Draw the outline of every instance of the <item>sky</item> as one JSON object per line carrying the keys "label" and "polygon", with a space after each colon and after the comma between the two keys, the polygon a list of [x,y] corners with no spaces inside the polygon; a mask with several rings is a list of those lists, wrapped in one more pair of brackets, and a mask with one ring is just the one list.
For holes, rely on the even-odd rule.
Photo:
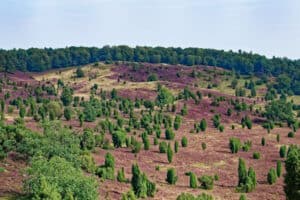
{"label": "sky", "polygon": [[1,0],[0,9],[0,48],[5,49],[39,47],[50,47],[54,48],[70,46],[94,46],[101,47],[105,45],[121,45],[138,46],[191,47],[210,48],[236,51],[240,49],[269,56],[288,57],[294,59],[300,59],[300,0],[295,0]]}

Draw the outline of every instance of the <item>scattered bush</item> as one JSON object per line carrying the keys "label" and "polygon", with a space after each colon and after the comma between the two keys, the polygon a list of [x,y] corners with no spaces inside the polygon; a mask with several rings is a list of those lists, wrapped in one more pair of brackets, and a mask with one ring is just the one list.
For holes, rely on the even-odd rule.
{"label": "scattered bush", "polygon": [[280,147],[279,154],[281,158],[285,158],[287,149],[288,148],[284,145]]}
{"label": "scattered bush", "polygon": [[277,179],[277,175],[275,169],[273,168],[271,168],[268,173],[267,178],[268,183],[271,185],[275,183]]}
{"label": "scattered bush", "polygon": [[174,168],[170,168],[170,170],[169,168],[167,172],[167,176],[166,180],[169,184],[173,185],[176,184],[178,178],[176,174],[176,172]]}
{"label": "scattered bush", "polygon": [[181,140],[181,143],[182,147],[187,147],[188,143],[188,141],[186,137],[184,135]]}
{"label": "scattered bush", "polygon": [[159,152],[162,153],[167,153],[167,143],[163,141],[159,143]]}
{"label": "scattered bush", "polygon": [[260,159],[260,153],[258,152],[254,152],[253,154],[253,158],[256,159]]}
{"label": "scattered bush", "polygon": [[203,189],[207,189],[208,190],[213,189],[214,183],[214,178],[211,176],[204,175],[202,176],[198,179],[201,184],[201,186]]}
{"label": "scattered bush", "polygon": [[237,153],[239,150],[241,146],[241,144],[240,139],[236,138],[230,138],[229,143],[229,147],[231,151],[231,153]]}

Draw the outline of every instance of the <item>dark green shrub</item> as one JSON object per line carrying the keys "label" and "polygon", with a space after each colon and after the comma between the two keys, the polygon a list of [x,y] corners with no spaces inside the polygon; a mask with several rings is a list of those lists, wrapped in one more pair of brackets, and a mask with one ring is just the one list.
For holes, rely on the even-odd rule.
{"label": "dark green shrub", "polygon": [[167,149],[167,154],[168,162],[171,163],[173,159],[173,149],[172,151],[171,147],[169,142]]}
{"label": "dark green shrub", "polygon": [[188,143],[188,141],[186,137],[184,135],[181,140],[181,143],[182,147],[187,147]]}
{"label": "dark green shrub", "polygon": [[179,146],[178,141],[175,141],[174,145],[174,149],[175,153],[177,153],[179,148]]}
{"label": "dark green shrub", "polygon": [[162,153],[167,153],[167,143],[163,141],[159,143],[159,152]]}
{"label": "dark green shrub", "polygon": [[126,179],[125,174],[124,168],[122,167],[117,173],[117,180],[120,182],[128,182],[128,179]]}
{"label": "dark green shrub", "polygon": [[202,142],[201,145],[203,150],[205,150],[207,147],[206,143],[204,142]]}
{"label": "dark green shrub", "polygon": [[201,186],[203,189],[207,189],[208,190],[213,189],[214,183],[214,178],[211,176],[204,175],[202,176],[198,179],[201,184]]}
{"label": "dark green shrub", "polygon": [[174,168],[169,168],[167,171],[167,176],[166,180],[168,183],[173,185],[176,184],[178,178],[176,174],[176,172]]}
{"label": "dark green shrub", "polygon": [[268,183],[271,185],[275,183],[277,179],[277,175],[275,169],[273,168],[271,168],[268,173],[267,178]]}
{"label": "dark green shrub", "polygon": [[282,172],[282,164],[280,160],[278,160],[277,163],[276,167],[276,171],[277,177],[280,177]]}
{"label": "dark green shrub", "polygon": [[295,132],[289,132],[288,135],[289,138],[294,138],[295,136]]}
{"label": "dark green shrub", "polygon": [[266,141],[264,137],[261,139],[261,145],[264,146],[266,145]]}
{"label": "dark green shrub", "polygon": [[240,139],[236,138],[230,138],[229,143],[229,147],[231,151],[231,153],[237,153],[239,150],[241,146],[241,144]]}
{"label": "dark green shrub", "polygon": [[192,172],[191,171],[189,175],[190,177],[190,185],[189,183],[190,187],[191,188],[197,188],[198,187],[197,183],[197,179],[196,175]]}
{"label": "dark green shrub", "polygon": [[279,154],[281,158],[285,158],[287,149],[288,148],[284,145],[280,147]]}
{"label": "dark green shrub", "polygon": [[114,147],[118,148],[120,147],[124,147],[126,142],[126,133],[123,131],[120,130],[113,132],[112,137],[113,142],[114,146]]}
{"label": "dark green shrub", "polygon": [[253,154],[253,158],[256,159],[260,159],[260,153],[258,152],[254,152]]}
{"label": "dark green shrub", "polygon": [[173,140],[175,136],[174,132],[170,129],[166,129],[165,134],[166,139],[169,140]]}
{"label": "dark green shrub", "polygon": [[203,119],[200,121],[200,125],[199,126],[202,132],[203,131],[204,132],[205,131],[207,127],[207,123],[205,119]]}

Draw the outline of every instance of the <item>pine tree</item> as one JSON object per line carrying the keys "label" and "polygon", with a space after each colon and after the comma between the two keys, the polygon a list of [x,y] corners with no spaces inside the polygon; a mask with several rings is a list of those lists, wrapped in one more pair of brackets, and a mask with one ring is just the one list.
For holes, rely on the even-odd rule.
{"label": "pine tree", "polygon": [[197,179],[196,175],[192,172],[191,171],[189,175],[190,177],[190,188],[197,188],[198,187],[197,184]]}
{"label": "pine tree", "polygon": [[177,139],[174,144],[174,149],[175,153],[178,153],[179,145]]}
{"label": "pine tree", "polygon": [[166,180],[168,183],[173,185],[176,184],[178,177],[176,176],[176,172],[174,168],[170,168],[170,170],[169,168],[167,172],[167,176]]}
{"label": "pine tree", "polygon": [[204,119],[203,118],[200,122],[200,126],[199,124],[201,131],[205,132],[204,131],[206,130],[207,124],[206,120]]}
{"label": "pine tree", "polygon": [[276,169],[277,177],[280,177],[282,172],[282,164],[280,160],[277,161]]}
{"label": "pine tree", "polygon": [[271,168],[268,173],[267,178],[268,183],[271,185],[275,183],[277,179],[277,175],[275,169],[273,168]]}
{"label": "pine tree", "polygon": [[170,144],[169,142],[167,150],[167,154],[168,162],[171,163],[173,159],[173,152],[171,148]]}
{"label": "pine tree", "polygon": [[241,185],[245,184],[247,176],[247,171],[246,167],[245,162],[242,158],[239,158],[238,171],[238,176],[239,180],[238,182],[238,186],[243,186]]}

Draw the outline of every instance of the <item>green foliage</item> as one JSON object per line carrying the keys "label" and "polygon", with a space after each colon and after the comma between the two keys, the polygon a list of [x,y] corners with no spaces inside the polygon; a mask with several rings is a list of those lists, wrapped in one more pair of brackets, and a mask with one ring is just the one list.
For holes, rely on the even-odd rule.
{"label": "green foliage", "polygon": [[132,153],[139,153],[141,149],[142,145],[141,143],[132,137],[131,140],[131,145]]}
{"label": "green foliage", "polygon": [[147,176],[143,173],[140,170],[138,165],[137,164],[133,164],[135,165],[132,165],[132,176],[131,183],[133,190],[135,194],[138,198],[153,197],[156,191],[156,187],[155,184],[148,180]]}
{"label": "green foliage", "polygon": [[85,129],[83,133],[81,141],[81,145],[82,149],[93,150],[96,145],[95,137],[93,131],[90,129]]}
{"label": "green foliage", "polygon": [[105,161],[104,165],[100,166],[96,169],[96,175],[104,179],[108,179],[113,180],[115,179],[114,171],[115,172],[114,168],[115,166],[115,161],[113,155],[109,153],[108,152],[105,156]]}
{"label": "green foliage", "polygon": [[88,122],[92,122],[95,121],[96,117],[97,114],[95,108],[90,104],[92,103],[87,103],[84,107],[83,111],[84,121]]}
{"label": "green foliage", "polygon": [[19,115],[21,118],[24,118],[26,113],[26,108],[24,106],[20,106]]}
{"label": "green foliage", "polygon": [[247,126],[248,129],[251,129],[252,127],[252,122],[249,116],[246,116],[242,118],[241,123],[243,127],[246,126]]}
{"label": "green foliage", "polygon": [[79,66],[76,70],[76,76],[77,78],[81,78],[85,76],[84,72]]}
{"label": "green foliage", "polygon": [[229,143],[229,147],[231,151],[231,153],[237,153],[241,147],[241,143],[239,139],[237,138],[232,138],[234,137],[230,138]]}
{"label": "green foliage", "polygon": [[117,180],[120,182],[128,182],[128,179],[126,179],[125,174],[124,168],[122,167],[117,173]]}
{"label": "green foliage", "polygon": [[276,136],[276,141],[279,142],[280,142],[280,135],[278,133]]}
{"label": "green foliage", "polygon": [[73,91],[72,89],[68,87],[64,87],[61,95],[61,101],[62,101],[64,106],[69,106],[72,102],[73,98],[72,94],[73,96]]}
{"label": "green foliage", "polygon": [[174,185],[176,184],[178,178],[176,174],[176,172],[174,168],[169,168],[167,171],[167,176],[166,180],[169,184]]}
{"label": "green foliage", "polygon": [[209,190],[213,189],[214,183],[214,177],[206,175],[201,176],[199,179],[198,179],[201,184],[201,188]]}
{"label": "green foliage", "polygon": [[279,154],[281,158],[284,158],[286,155],[287,147],[284,145],[280,147]]}
{"label": "green foliage", "polygon": [[207,147],[206,143],[204,142],[202,142],[201,145],[203,150],[205,150]]}
{"label": "green foliage", "polygon": [[51,120],[58,119],[63,115],[62,110],[62,106],[59,102],[55,101],[50,101],[47,105],[47,109],[49,112],[50,121]]}
{"label": "green foliage", "polygon": [[171,163],[173,159],[173,151],[169,142],[167,149],[167,158],[169,163]]}
{"label": "green foliage", "polygon": [[185,103],[183,107],[181,110],[181,115],[184,116],[188,114],[188,111],[187,106]]}
{"label": "green foliage", "polygon": [[182,147],[187,147],[188,145],[188,141],[186,137],[184,135],[181,140],[181,143]]}
{"label": "green foliage", "polygon": [[300,198],[300,192],[299,194],[300,186],[300,148],[299,146],[291,145],[289,149],[287,157],[285,163],[286,175],[285,173],[284,182],[285,184],[284,189],[286,196],[287,200],[295,200]]}
{"label": "green foliage", "polygon": [[261,145],[264,146],[266,145],[266,141],[264,137],[261,139]]}
{"label": "green foliage", "polygon": [[246,183],[247,173],[246,165],[244,160],[241,158],[239,158],[238,169],[238,176],[239,180],[238,182],[238,186],[241,186]]}
{"label": "green foliage", "polygon": [[88,177],[84,175],[81,171],[73,167],[72,163],[67,162],[65,159],[58,157],[52,157],[49,161],[44,158],[38,157],[33,159],[31,166],[27,171],[28,177],[24,183],[24,190],[30,198],[39,199],[50,199],[57,200],[65,198],[71,199],[94,200],[98,198],[97,185],[96,180],[92,177]]}
{"label": "green foliage", "polygon": [[207,124],[206,120],[203,118],[200,122],[200,126],[199,124],[201,131],[205,132],[204,131],[206,130]]}
{"label": "green foliage", "polygon": [[258,152],[254,152],[253,154],[253,158],[256,159],[260,159],[260,153]]}
{"label": "green foliage", "polygon": [[174,144],[174,149],[175,153],[178,153],[179,145],[177,139]]}
{"label": "green foliage", "polygon": [[167,143],[163,141],[159,143],[159,152],[162,153],[167,153]]}
{"label": "green foliage", "polygon": [[218,128],[219,127],[221,118],[220,115],[216,114],[217,115],[214,115],[212,119],[213,123],[213,125],[216,127],[214,128]]}
{"label": "green foliage", "polygon": [[281,122],[279,121],[285,121],[290,124],[292,124],[294,121],[294,115],[291,102],[287,102],[284,100],[276,100],[271,102],[265,106],[265,115],[269,120]]}
{"label": "green foliage", "polygon": [[247,171],[245,163],[243,159],[239,158],[238,173],[239,180],[237,190],[240,192],[248,192],[246,193],[253,191],[256,187],[257,183],[256,178],[256,174],[253,168],[251,166],[248,171],[247,173]]}
{"label": "green foliage", "polygon": [[289,138],[294,138],[295,137],[295,133],[293,132],[289,132],[288,135]]}
{"label": "green foliage", "polygon": [[122,195],[122,200],[137,200],[137,199],[133,191],[131,190],[130,189],[127,193],[123,194]]}
{"label": "green foliage", "polygon": [[245,194],[241,194],[239,200],[247,200],[247,199]]}
{"label": "green foliage", "polygon": [[190,182],[189,186],[190,184],[190,188],[197,188],[198,187],[197,183],[197,179],[196,175],[192,172],[189,174],[190,178],[189,184]]}
{"label": "green foliage", "polygon": [[279,160],[278,159],[276,166],[276,171],[277,177],[280,177],[282,172],[282,162]]}
{"label": "green foliage", "polygon": [[96,168],[94,160],[92,156],[90,155],[92,154],[85,153],[85,154],[80,156],[80,158],[81,168],[87,172],[91,173],[95,173],[94,172]]}
{"label": "green foliage", "polygon": [[64,116],[67,121],[69,121],[71,119],[72,115],[72,109],[70,107],[66,107],[64,110]]}
{"label": "green foliage", "polygon": [[168,89],[164,87],[160,87],[158,91],[158,94],[156,100],[158,106],[162,107],[167,104],[172,104],[174,100],[174,96],[172,94]]}
{"label": "green foliage", "polygon": [[212,200],[214,199],[212,195],[207,194],[203,193],[199,195],[196,198],[194,195],[187,193],[182,193],[175,199],[178,200]]}
{"label": "green foliage", "polygon": [[182,121],[181,117],[178,115],[176,115],[174,122],[174,129],[177,130],[179,129]]}
{"label": "green foliage", "polygon": [[277,174],[274,168],[271,168],[268,173],[267,178],[268,183],[271,185],[275,183],[277,179]]}
{"label": "green foliage", "polygon": [[125,146],[126,138],[126,133],[124,131],[118,130],[119,131],[114,131],[112,135],[112,139],[113,141],[114,147],[119,148]]}
{"label": "green foliage", "polygon": [[169,140],[173,140],[175,138],[175,134],[172,129],[168,128],[167,130],[166,128],[165,135],[166,139]]}
{"label": "green foliage", "polygon": [[158,79],[157,74],[152,73],[152,74],[149,75],[147,79],[148,82],[157,81]]}

